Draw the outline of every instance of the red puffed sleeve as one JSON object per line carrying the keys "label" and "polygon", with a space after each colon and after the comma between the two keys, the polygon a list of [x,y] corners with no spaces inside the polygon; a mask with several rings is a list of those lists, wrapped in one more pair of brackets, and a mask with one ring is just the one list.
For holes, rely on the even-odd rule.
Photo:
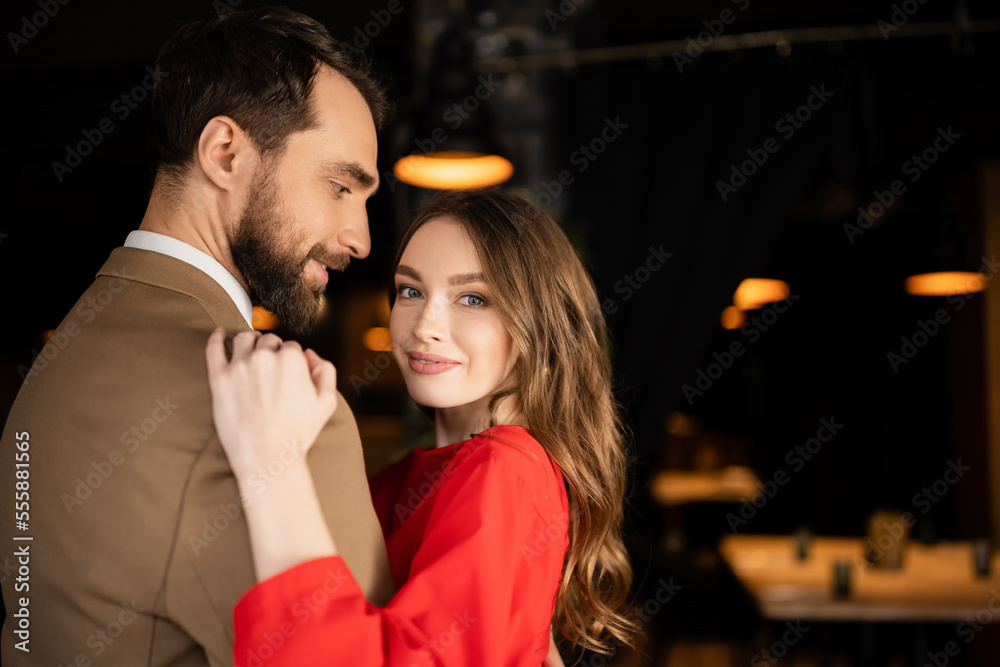
{"label": "red puffed sleeve", "polygon": [[369,479],[369,488],[374,508],[381,525],[384,538],[388,539],[391,527],[392,517],[392,508],[398,497],[400,488],[404,485],[406,472],[413,460],[413,452],[411,451],[400,461],[390,464],[374,476]]}
{"label": "red puffed sleeve", "polygon": [[406,582],[387,606],[380,608],[369,604],[340,556],[307,561],[253,587],[235,608],[235,665],[249,667],[331,665],[416,667],[426,665],[485,666],[541,665],[548,651],[550,622],[568,540],[565,490],[541,475],[527,475],[519,454],[504,445],[482,445],[450,472],[433,497],[425,519],[414,514],[410,519],[427,521]]}

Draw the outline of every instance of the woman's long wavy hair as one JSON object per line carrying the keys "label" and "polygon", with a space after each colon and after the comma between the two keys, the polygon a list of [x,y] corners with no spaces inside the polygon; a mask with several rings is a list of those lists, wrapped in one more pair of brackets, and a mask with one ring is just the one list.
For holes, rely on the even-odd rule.
{"label": "woman's long wavy hair", "polygon": [[[491,397],[491,413],[503,397],[512,396],[535,437],[561,469],[568,489],[570,506],[569,547],[558,592],[553,622],[563,636],[580,647],[607,654],[606,640],[613,639],[633,647],[640,628],[623,614],[632,580],[632,569],[622,540],[623,506],[627,485],[626,445],[617,402],[614,397],[606,327],[594,285],[561,227],[540,208],[513,194],[497,188],[442,192],[420,210],[400,241],[392,269],[393,274],[412,235],[422,225],[435,218],[450,218],[460,222],[475,246],[493,302],[503,317],[518,355],[511,384]],[[396,292],[390,285],[390,303]]]}

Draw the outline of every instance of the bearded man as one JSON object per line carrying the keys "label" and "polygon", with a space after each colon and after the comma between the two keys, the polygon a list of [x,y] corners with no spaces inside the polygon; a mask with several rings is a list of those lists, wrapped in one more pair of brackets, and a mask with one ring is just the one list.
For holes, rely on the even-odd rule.
{"label": "bearded man", "polygon": [[[344,55],[322,24],[285,8],[261,8],[184,26],[163,45],[155,65],[159,75],[152,102],[156,171],[148,206],[139,228],[111,253],[95,280],[51,336],[62,345],[44,350],[24,380],[0,441],[5,512],[0,513],[0,542],[14,548],[23,577],[10,575],[1,582],[6,618],[0,638],[0,656],[4,665],[232,665],[232,608],[256,580],[243,508],[301,452],[292,442],[259,476],[258,488],[241,498],[214,428],[204,352],[209,334],[219,325],[231,334],[251,330],[253,303],[274,312],[291,331],[306,332],[315,324],[329,269],[343,270],[352,258],[366,258],[370,248],[366,201],[378,187],[376,130],[387,112],[384,92],[367,71]],[[382,535],[371,503],[356,423],[344,398],[308,458],[330,530],[371,603],[384,604],[394,593]],[[303,623],[322,605],[323,590],[301,604]]]}

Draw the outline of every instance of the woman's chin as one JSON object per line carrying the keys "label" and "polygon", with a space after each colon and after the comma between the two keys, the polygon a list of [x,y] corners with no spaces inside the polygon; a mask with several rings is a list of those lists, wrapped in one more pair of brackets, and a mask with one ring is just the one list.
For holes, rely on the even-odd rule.
{"label": "woman's chin", "polygon": [[428,391],[426,387],[418,387],[412,386],[408,381],[407,386],[408,393],[412,400],[419,405],[427,408],[436,409],[451,407],[452,403],[449,401],[438,392]]}

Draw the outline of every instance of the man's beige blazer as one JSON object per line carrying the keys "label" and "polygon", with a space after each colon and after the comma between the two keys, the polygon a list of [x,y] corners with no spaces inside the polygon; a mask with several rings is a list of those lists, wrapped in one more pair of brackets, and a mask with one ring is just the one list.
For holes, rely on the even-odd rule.
{"label": "man's beige blazer", "polygon": [[[218,325],[233,333],[250,328],[224,289],[202,271],[180,260],[147,250],[118,247],[35,360],[14,403],[0,441],[0,540],[4,554],[20,572],[10,571],[1,584],[6,614],[0,645],[3,665],[231,666],[233,638],[232,611],[237,601],[256,581],[239,491],[214,429],[204,350],[209,334]],[[358,430],[352,413],[341,395],[339,407],[307,457],[336,546],[373,604],[385,604],[393,592],[383,537],[370,499]],[[280,459],[264,470],[242,499],[248,503],[285,465]],[[317,605],[327,596],[318,590],[315,598],[298,604]],[[27,635],[29,653],[15,647]],[[26,519],[27,530],[15,522]]]}

